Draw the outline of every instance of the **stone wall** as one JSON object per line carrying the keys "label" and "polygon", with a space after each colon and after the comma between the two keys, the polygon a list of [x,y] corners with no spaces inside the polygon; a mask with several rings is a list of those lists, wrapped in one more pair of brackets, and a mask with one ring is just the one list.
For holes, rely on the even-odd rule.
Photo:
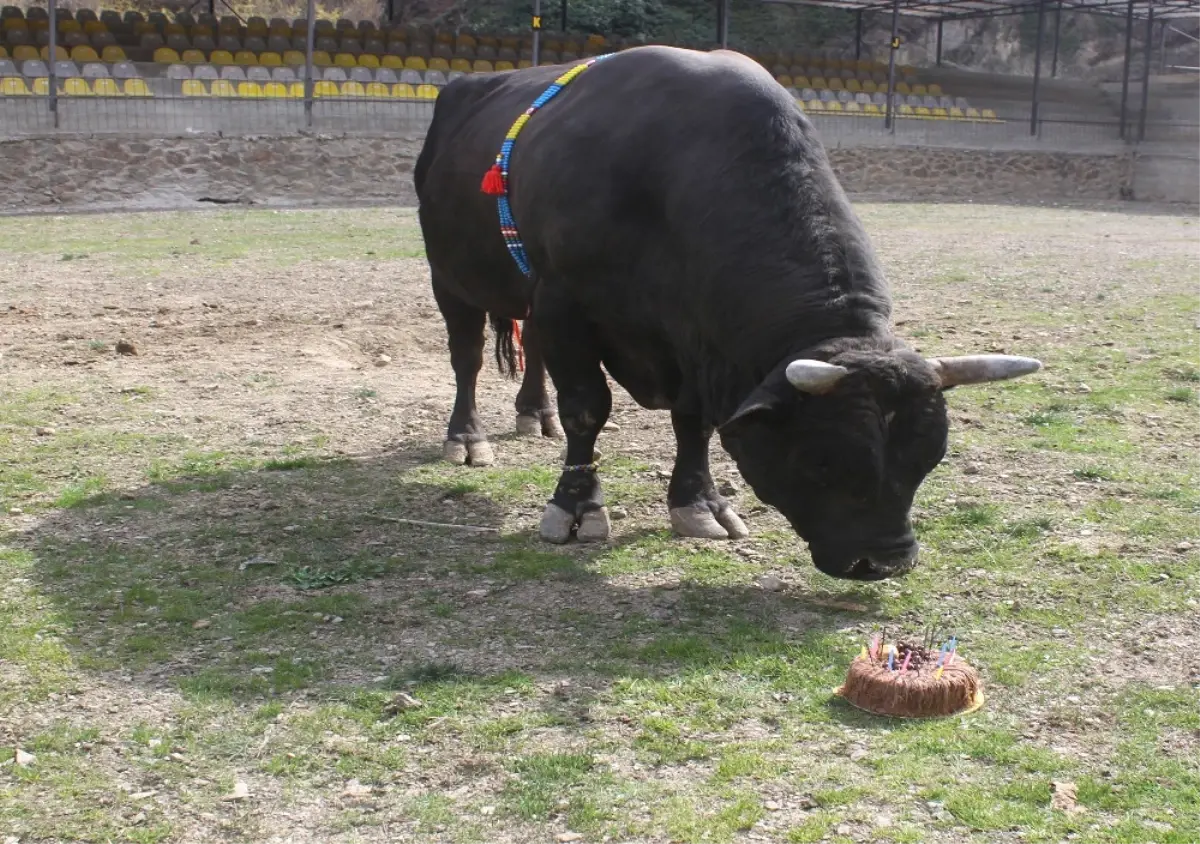
{"label": "stone wall", "polygon": [[[71,137],[0,141],[0,212],[27,212],[197,207],[211,202],[271,206],[299,206],[367,204],[415,204],[411,172],[422,141],[420,135],[380,137],[303,135],[264,137],[197,136],[180,138]],[[828,150],[842,184],[853,195],[878,199],[988,201],[1108,200],[1129,196],[1133,175],[1132,156],[1024,151],[1005,152],[896,146],[874,148],[855,146]]]}

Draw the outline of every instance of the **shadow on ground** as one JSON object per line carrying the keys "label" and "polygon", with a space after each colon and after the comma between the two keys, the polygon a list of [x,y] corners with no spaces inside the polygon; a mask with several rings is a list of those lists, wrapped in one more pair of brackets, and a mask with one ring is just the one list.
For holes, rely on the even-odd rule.
{"label": "shadow on ground", "polygon": [[[655,530],[627,528],[606,545],[548,546],[535,537],[546,483],[515,472],[480,475],[477,470],[438,467],[435,453],[420,449],[357,460],[301,460],[270,463],[261,470],[190,475],[115,495],[100,496],[48,516],[13,542],[32,554],[41,592],[56,604],[78,667],[152,688],[178,688],[186,695],[245,701],[342,693],[348,689],[400,689],[460,678],[522,677],[542,685],[567,682],[598,691],[616,677],[652,677],[736,665],[742,659],[779,661],[780,688],[793,668],[840,675],[844,642],[835,642],[830,630],[848,623],[836,600],[859,600],[858,613],[875,607],[858,589],[801,595],[766,592],[754,583],[756,570],[725,544],[682,541]],[[401,524],[396,517],[500,529],[503,533]],[[418,481],[423,470],[441,471],[436,482]]]}

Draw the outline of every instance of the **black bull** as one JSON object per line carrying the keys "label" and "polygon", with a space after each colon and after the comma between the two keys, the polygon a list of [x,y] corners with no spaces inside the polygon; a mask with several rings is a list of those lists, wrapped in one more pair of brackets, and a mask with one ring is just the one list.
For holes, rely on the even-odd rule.
{"label": "black bull", "polygon": [[[995,355],[925,360],[891,333],[891,295],[866,233],[837,181],[810,121],[765,70],[739,54],[645,46],[594,64],[530,119],[514,145],[509,185],[512,208],[534,272],[529,279],[518,269],[501,236],[495,198],[480,191],[510,124],[566,69],[562,66],[462,77],[443,89],[414,175],[435,298],[446,322],[457,393],[445,447],[446,458],[479,465],[493,459],[475,407],[475,382],[482,363],[486,318],[497,328],[497,357],[512,366],[512,320],[525,319],[526,373],[516,401],[518,431],[567,438],[566,465],[541,523],[541,536],[552,542],[605,539],[610,529],[593,447],[612,406],[604,369],[643,407],[670,410],[678,449],[667,495],[673,529],[686,537],[745,537],[746,526],[714,487],[707,457],[714,429],[758,498],[781,511],[810,548],[816,567],[839,578],[877,579],[909,571],[918,556],[908,512],[918,486],[945,455],[948,427],[944,389],[1035,372],[1038,361]],[[557,388],[557,418],[546,393],[543,366]]]}

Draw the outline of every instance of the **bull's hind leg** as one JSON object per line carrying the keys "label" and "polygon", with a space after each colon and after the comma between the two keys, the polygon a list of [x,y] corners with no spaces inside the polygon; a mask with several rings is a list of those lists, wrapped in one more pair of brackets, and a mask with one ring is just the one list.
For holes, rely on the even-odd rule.
{"label": "bull's hind leg", "polygon": [[717,493],[709,468],[709,442],[714,430],[703,422],[700,416],[672,410],[672,420],[677,442],[676,459],[668,489],[668,500],[671,524],[675,533],[685,537],[708,538],[743,538],[749,535],[745,525],[729,503]]}
{"label": "bull's hind leg", "polygon": [[451,362],[456,382],[456,395],[443,448],[443,457],[452,463],[479,466],[490,465],[495,458],[478,415],[476,404],[476,381],[481,368],[485,337],[484,330],[486,319],[485,311],[469,305],[439,288],[435,278],[434,295],[447,327]]}
{"label": "bull's hind leg", "polygon": [[540,535],[545,540],[556,543],[568,542],[573,530],[580,541],[601,541],[609,536],[610,522],[596,465],[595,442],[611,412],[612,395],[601,367],[601,357],[589,325],[575,314],[569,303],[551,303],[542,298],[535,316],[541,333],[546,366],[557,390],[557,404],[567,443],[564,468],[553,496],[545,509],[540,527]]}
{"label": "bull's hind leg", "polygon": [[516,431],[521,436],[541,436],[562,439],[564,432],[556,412],[550,401],[546,387],[545,368],[540,338],[537,329],[532,320],[526,320],[524,324],[523,341],[525,361],[525,373],[514,404],[517,412]]}

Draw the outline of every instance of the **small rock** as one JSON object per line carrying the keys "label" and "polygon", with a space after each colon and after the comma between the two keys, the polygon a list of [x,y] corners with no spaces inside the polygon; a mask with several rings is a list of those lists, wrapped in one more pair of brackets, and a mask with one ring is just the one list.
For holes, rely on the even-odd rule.
{"label": "small rock", "polygon": [[773,812],[778,811],[782,808],[780,803],[774,800],[766,800],[763,805],[769,811]]}
{"label": "small rock", "polygon": [[571,684],[570,680],[563,679],[556,682],[552,690],[553,695],[561,699],[565,699],[570,696]]}
{"label": "small rock", "polygon": [[480,601],[484,599],[489,595],[489,591],[486,589],[474,589],[476,590],[471,590],[465,593],[465,597],[469,600],[476,601]]}
{"label": "small rock", "polygon": [[347,783],[341,794],[342,797],[353,798],[355,799],[369,796],[373,790],[370,786],[364,785],[357,779],[350,779]]}
{"label": "small rock", "polygon": [[115,349],[118,354],[132,356],[137,356],[139,353],[135,345],[131,342],[122,338],[116,344]]}
{"label": "small rock", "polygon": [[894,819],[889,815],[885,813],[880,813],[873,818],[874,823],[877,828],[884,828],[891,827],[894,823]]}
{"label": "small rock", "polygon": [[249,788],[245,782],[237,781],[231,793],[221,798],[225,802],[241,801],[250,798],[250,793]]}
{"label": "small rock", "polygon": [[392,362],[391,356],[384,354],[379,354],[375,359],[375,365],[380,367],[385,366]]}
{"label": "small rock", "polygon": [[582,834],[575,832],[566,832],[556,835],[556,841],[565,843],[568,842],[576,842],[581,841],[585,838]]}
{"label": "small rock", "polygon": [[740,486],[732,480],[727,479],[722,481],[718,488],[719,493],[724,496],[732,496],[737,494],[740,490]]}
{"label": "small rock", "polygon": [[616,506],[609,509],[611,521],[617,521],[622,520],[628,517],[628,512],[624,507]]}
{"label": "small rock", "polygon": [[36,428],[35,432],[37,436],[45,437],[46,436],[51,436],[55,433],[55,429],[51,427],[46,427],[45,426]]}
{"label": "small rock", "polygon": [[849,754],[849,759],[854,762],[858,762],[866,758],[870,755],[866,749],[861,747],[855,747]]}
{"label": "small rock", "polygon": [[200,619],[192,624],[193,629],[203,629],[209,627],[212,623],[210,619]]}
{"label": "small rock", "polygon": [[763,590],[771,592],[779,592],[784,588],[784,584],[781,579],[773,575],[768,574],[759,578],[758,583]]}
{"label": "small rock", "polygon": [[1177,544],[1174,550],[1181,553],[1192,549],[1193,547],[1192,543],[1185,541]]}
{"label": "small rock", "polygon": [[488,805],[480,808],[480,814],[486,816],[491,816],[495,814],[496,808],[495,806]]}
{"label": "small rock", "polygon": [[852,834],[853,828],[848,824],[839,824],[835,830],[838,835],[844,836],[848,836]]}
{"label": "small rock", "polygon": [[28,767],[32,765],[36,762],[36,756],[19,748],[15,751],[15,760],[18,767]]}
{"label": "small rock", "polygon": [[131,824],[135,825],[139,825],[145,822],[147,816],[145,812],[140,811],[130,819]]}
{"label": "small rock", "polygon": [[144,791],[136,792],[130,795],[130,800],[143,800],[154,796],[158,793],[157,790],[152,789]]}
{"label": "small rock", "polygon": [[344,622],[344,618],[339,616],[335,616],[331,619],[331,623],[335,624],[339,624]]}
{"label": "small rock", "polygon": [[620,430],[619,426],[611,421],[607,421],[602,427],[602,431],[607,432],[616,432]]}
{"label": "small rock", "polygon": [[389,708],[394,708],[399,711],[406,711],[421,708],[424,704],[418,699],[405,692],[398,692],[389,704]]}
{"label": "small rock", "polygon": [[978,464],[972,463],[965,463],[962,469],[964,475],[976,475],[980,473],[980,468]]}

